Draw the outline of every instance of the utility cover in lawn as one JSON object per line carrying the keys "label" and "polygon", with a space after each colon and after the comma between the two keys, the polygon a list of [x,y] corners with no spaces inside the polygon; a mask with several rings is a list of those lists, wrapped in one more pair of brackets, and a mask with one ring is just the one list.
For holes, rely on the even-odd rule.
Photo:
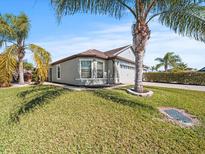
{"label": "utility cover in lawn", "polygon": [[164,114],[171,120],[179,124],[181,124],[185,126],[192,126],[196,124],[196,118],[195,118],[192,116],[186,113],[182,110],[177,109],[173,108],[160,108],[160,111]]}

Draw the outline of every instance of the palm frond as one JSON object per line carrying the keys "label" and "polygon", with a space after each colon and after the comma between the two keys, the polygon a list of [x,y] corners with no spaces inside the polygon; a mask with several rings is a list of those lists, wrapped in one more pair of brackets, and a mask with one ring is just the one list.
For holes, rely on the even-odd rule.
{"label": "palm frond", "polygon": [[17,62],[15,52],[15,50],[18,48],[14,45],[13,45],[9,47],[5,49],[5,50],[0,56],[0,83],[2,83],[8,86],[8,84],[9,86],[12,79],[13,75],[13,74],[16,70]]}
{"label": "palm frond", "polygon": [[27,38],[28,36],[28,34],[30,30],[30,23],[29,19],[27,15],[23,13],[20,14],[20,15],[16,17],[16,20],[13,25],[14,25],[15,30],[16,28],[16,32],[17,34],[19,39],[23,39],[22,40]]}
{"label": "palm frond", "polygon": [[65,15],[72,15],[76,13],[87,13],[105,15],[109,15],[117,18],[121,18],[123,15],[127,13],[126,11],[127,9],[133,13],[134,15],[135,13],[135,11],[133,7],[135,3],[133,0],[51,0],[53,6],[56,11],[58,17],[61,17]]}
{"label": "palm frond", "polygon": [[185,1],[183,2],[182,0],[180,1],[182,2],[177,5],[169,5],[166,9],[168,10],[167,11],[161,14],[159,18],[160,22],[164,25],[175,31],[177,33],[183,36],[186,36],[191,37],[197,39],[195,40],[205,41],[205,8],[202,6],[196,3],[189,1]]}
{"label": "palm frond", "polygon": [[182,61],[180,57],[181,56],[176,55],[172,55],[170,58],[169,62],[172,67],[176,67],[178,63],[181,63]]}
{"label": "palm frond", "polygon": [[158,58],[155,59],[155,61],[157,61],[161,63],[164,63],[164,59],[158,57]]}
{"label": "palm frond", "polygon": [[17,36],[15,31],[10,23],[14,20],[14,17],[12,17],[7,14],[3,15],[1,15],[0,18],[0,44],[2,47],[3,43],[4,43],[11,40],[15,39],[16,37]]}
{"label": "palm frond", "polygon": [[10,14],[5,14],[0,16],[0,45],[1,45],[6,42],[13,43],[14,45],[14,42],[20,42],[20,43],[25,40],[28,36],[28,35],[30,28],[30,22],[27,16],[23,13],[22,13],[18,16],[17,16]]}
{"label": "palm frond", "polygon": [[30,44],[29,47],[29,49],[33,52],[34,56],[34,60],[36,64],[37,65],[36,72],[38,76],[40,81],[45,81],[47,79],[48,73],[49,64],[51,61],[51,56],[49,52],[48,52],[44,49],[43,48],[33,44]]}
{"label": "palm frond", "polygon": [[156,68],[157,71],[160,67],[164,66],[164,63],[160,63],[158,64],[157,64],[155,68]]}

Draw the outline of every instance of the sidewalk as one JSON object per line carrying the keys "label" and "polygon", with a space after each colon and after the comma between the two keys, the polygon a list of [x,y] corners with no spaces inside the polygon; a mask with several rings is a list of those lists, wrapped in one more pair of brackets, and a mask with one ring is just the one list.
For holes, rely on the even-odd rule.
{"label": "sidewalk", "polygon": [[[205,92],[205,86],[190,85],[176,84],[161,83],[151,82],[143,82],[143,85],[146,86],[160,87],[171,88],[181,89],[188,90],[200,91]],[[93,90],[100,89],[98,88],[88,88],[84,87],[70,86],[65,84],[61,84],[46,82],[44,82],[43,85],[48,85],[60,87],[71,90],[76,91]],[[12,87],[7,87],[9,88],[13,88],[24,87],[31,86],[33,85],[27,84],[21,85],[17,84],[13,84]],[[124,86],[128,86],[126,85],[115,85],[117,86],[105,87],[103,88],[106,89],[112,89],[119,88]],[[2,88],[0,89],[4,89],[6,88]]]}
{"label": "sidewalk", "polygon": [[201,91],[205,92],[205,86],[190,85],[176,84],[161,83],[151,82],[143,82],[143,85],[146,86],[160,87],[171,88],[181,89],[188,90]]}

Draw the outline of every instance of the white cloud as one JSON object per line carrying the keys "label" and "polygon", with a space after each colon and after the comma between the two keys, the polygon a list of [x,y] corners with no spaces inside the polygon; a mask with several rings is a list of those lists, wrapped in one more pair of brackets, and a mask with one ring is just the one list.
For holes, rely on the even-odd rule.
{"label": "white cloud", "polygon": [[117,34],[113,34],[112,33],[108,34],[103,34],[99,35],[95,34],[96,35],[91,35],[84,37],[72,37],[67,36],[67,38],[62,38],[64,39],[59,38],[59,40],[55,40],[40,42],[36,42],[36,44],[40,45],[50,51],[52,55],[54,61],[61,58],[84,51],[90,49],[97,49],[103,51],[109,50],[115,48],[126,45],[131,43],[129,36],[128,34],[125,38],[125,36]]}
{"label": "white cloud", "polygon": [[106,34],[121,33],[129,33],[131,32],[131,28],[130,28],[132,24],[130,23],[124,23],[126,24],[114,25],[104,25],[104,27],[102,27],[102,29],[95,31],[92,32],[95,34]]}
{"label": "white cloud", "polygon": [[[131,28],[132,23],[122,23],[124,24],[111,25],[107,25],[103,24],[100,26],[96,26],[97,30],[87,32],[87,33],[82,36],[55,36],[51,38],[44,40],[40,40],[36,43],[42,46],[51,52],[54,61],[58,59],[90,49],[94,48],[103,51],[105,51],[132,43]],[[153,60],[157,57],[162,57],[166,52],[171,51],[176,53],[180,55],[185,62],[191,67],[201,68],[205,66],[205,59],[204,61],[205,53],[204,49],[205,45],[203,43],[183,37],[181,37],[158,24],[154,23],[151,26],[152,32],[151,39],[149,40],[144,61],[146,65],[150,66],[156,64]]]}
{"label": "white cloud", "polygon": [[161,57],[167,52],[174,52],[182,57],[183,61],[189,65],[191,67],[200,68],[205,66],[205,61],[204,59],[205,55],[205,51],[204,50],[205,44],[201,42],[185,37],[180,37],[180,36],[169,31],[166,31],[162,32],[153,32],[152,37],[149,42],[147,49],[146,58],[145,56],[145,61],[148,65],[152,65],[156,64],[153,60],[157,57]]}

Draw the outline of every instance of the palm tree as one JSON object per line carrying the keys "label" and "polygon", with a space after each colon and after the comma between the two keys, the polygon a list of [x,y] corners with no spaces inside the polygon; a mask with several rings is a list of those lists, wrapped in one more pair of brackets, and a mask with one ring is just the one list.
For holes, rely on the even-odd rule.
{"label": "palm tree", "polygon": [[186,63],[182,62],[178,63],[173,69],[174,72],[189,71],[190,71],[190,67],[189,69],[188,66]]}
{"label": "palm tree", "polygon": [[159,57],[154,60],[159,62],[160,63],[156,65],[157,70],[158,69],[163,66],[164,66],[164,71],[166,72],[168,71],[168,67],[176,67],[177,65],[177,63],[181,63],[181,58],[177,55],[174,54],[174,52],[167,52],[163,58],[159,58]]}
{"label": "palm tree", "polygon": [[151,72],[158,71],[158,68],[155,66],[151,66],[150,68]]}
{"label": "palm tree", "polygon": [[[24,84],[24,71],[23,60],[25,56],[27,50],[30,50],[34,55],[34,60],[36,63],[37,67],[37,71],[39,78],[43,81],[45,80],[47,76],[47,72],[49,65],[49,63],[51,60],[50,54],[44,49],[38,46],[33,44],[28,44],[28,46],[25,42],[28,36],[30,28],[30,22],[27,16],[23,13],[22,13],[18,16],[17,16],[9,14],[1,15],[0,18],[0,43],[1,47],[5,45],[5,50],[2,54],[4,58],[2,58],[0,66],[0,70],[1,74],[9,74],[7,80],[8,83],[8,79],[11,78],[11,74],[14,70],[14,66],[18,64],[19,84]],[[17,63],[14,63],[10,64],[9,62],[8,55],[12,61],[12,62],[17,61]]]}
{"label": "palm tree", "polygon": [[184,36],[192,37],[198,40],[204,41],[205,37],[205,21],[204,4],[205,0],[51,0],[57,14],[59,20],[63,15],[72,15],[76,13],[89,13],[94,14],[107,15],[112,16],[119,19],[125,15],[125,14],[129,13],[134,16],[133,33],[133,49],[135,53],[136,58],[135,62],[136,67],[135,88],[134,86],[135,91],[142,93],[143,91],[143,86],[142,82],[143,74],[143,59],[147,42],[149,40],[151,31],[150,32],[149,23],[153,18],[158,17],[159,22],[164,25],[175,31],[175,32]]}

